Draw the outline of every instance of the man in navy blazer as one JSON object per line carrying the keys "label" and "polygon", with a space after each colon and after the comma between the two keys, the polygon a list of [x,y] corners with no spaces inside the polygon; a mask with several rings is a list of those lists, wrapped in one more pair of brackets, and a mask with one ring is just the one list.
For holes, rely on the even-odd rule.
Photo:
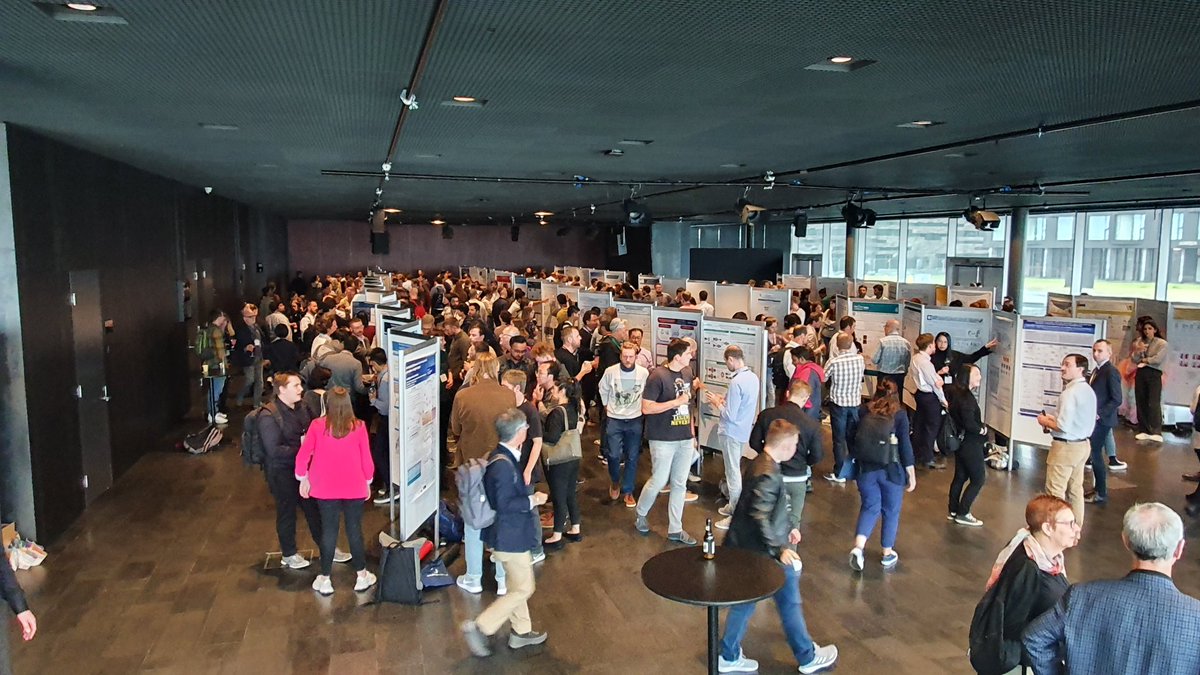
{"label": "man in navy blazer", "polygon": [[1084,498],[1089,503],[1102,504],[1107,501],[1107,475],[1108,467],[1105,455],[1105,443],[1118,423],[1117,411],[1122,402],[1121,380],[1119,372],[1111,362],[1111,345],[1104,339],[1094,342],[1092,353],[1096,364],[1089,378],[1089,382],[1096,396],[1097,406],[1097,418],[1093,432],[1090,438],[1091,460],[1094,479],[1094,490]]}
{"label": "man in navy blazer", "polygon": [[1072,585],[1055,606],[1028,625],[1022,639],[1035,675],[1081,674],[1130,675],[1195,675],[1200,672],[1200,602],[1176,589],[1171,577],[1173,565],[1181,558],[1184,548],[1183,525],[1180,516],[1162,503],[1136,504],[1125,513],[1122,540],[1133,556],[1133,570],[1122,579],[1096,581]]}
{"label": "man in navy blazer", "polygon": [[492,551],[496,563],[504,566],[507,578],[507,591],[473,620],[464,622],[462,628],[468,647],[475,656],[484,657],[491,655],[489,638],[498,632],[505,622],[511,622],[511,632],[508,639],[509,647],[515,649],[545,642],[547,633],[533,631],[527,602],[535,590],[531,551],[536,545],[541,532],[537,532],[530,511],[546,502],[547,494],[538,492],[529,495],[519,459],[528,428],[525,414],[517,408],[510,408],[497,417],[495,424],[499,444],[489,456],[483,482],[488,501],[496,515],[493,524],[483,530],[483,540]]}

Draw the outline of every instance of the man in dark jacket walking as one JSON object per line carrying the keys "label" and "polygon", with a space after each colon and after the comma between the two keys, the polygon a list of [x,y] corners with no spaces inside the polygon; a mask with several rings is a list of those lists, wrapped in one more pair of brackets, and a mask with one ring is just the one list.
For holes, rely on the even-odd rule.
{"label": "man in dark jacket walking", "polygon": [[783,419],[798,429],[795,453],[791,458],[781,464],[783,487],[787,497],[790,529],[799,531],[807,490],[811,477],[811,468],[822,460],[821,426],[803,409],[811,394],[811,388],[805,380],[791,380],[784,403],[762,410],[751,431],[749,446],[758,453],[764,452],[768,431],[775,420]]}
{"label": "man in dark jacket walking", "polygon": [[493,524],[483,531],[484,542],[492,549],[496,561],[504,566],[507,579],[507,592],[481,612],[475,620],[464,622],[461,628],[470,650],[477,658],[491,655],[489,638],[498,632],[505,622],[510,622],[509,648],[515,649],[545,642],[547,633],[533,631],[527,602],[535,590],[531,550],[536,547],[539,535],[530,514],[531,510],[545,503],[547,494],[538,492],[529,495],[523,473],[519,468],[520,458],[528,427],[525,414],[516,408],[510,408],[496,418],[495,425],[499,444],[490,454],[483,482],[488,501],[496,514]]}
{"label": "man in dark jacket walking", "polygon": [[1104,504],[1107,500],[1107,474],[1109,467],[1105,455],[1106,442],[1118,423],[1117,411],[1122,402],[1121,377],[1115,366],[1111,362],[1112,354],[1110,344],[1105,340],[1099,340],[1094,343],[1092,352],[1096,365],[1089,378],[1089,383],[1096,395],[1097,407],[1097,417],[1094,429],[1090,438],[1091,460],[1094,479],[1094,490],[1084,496],[1087,503]]}
{"label": "man in dark jacket walking", "polygon": [[241,406],[247,393],[253,388],[253,400],[255,408],[261,406],[264,386],[263,377],[263,367],[265,339],[257,322],[258,316],[258,308],[248,303],[243,307],[242,314],[243,322],[235,328],[235,346],[230,356],[233,365],[242,369],[245,379],[237,398],[236,405]]}
{"label": "man in dark jacket walking", "polygon": [[[834,645],[816,646],[809,635],[803,614],[799,588],[800,558],[791,546],[800,543],[800,531],[788,528],[786,499],[781,465],[791,460],[796,451],[799,433],[797,427],[786,420],[777,419],[768,428],[763,452],[757,456],[745,474],[743,490],[733,515],[730,529],[724,541],[724,546],[762,553],[777,559],[784,568],[786,577],[784,584],[774,597],[788,642],[799,664],[799,672],[807,675],[827,669],[836,663],[838,652]],[[719,672],[756,672],[759,663],[742,655],[741,644],[757,603],[747,603],[730,608],[720,648]]]}

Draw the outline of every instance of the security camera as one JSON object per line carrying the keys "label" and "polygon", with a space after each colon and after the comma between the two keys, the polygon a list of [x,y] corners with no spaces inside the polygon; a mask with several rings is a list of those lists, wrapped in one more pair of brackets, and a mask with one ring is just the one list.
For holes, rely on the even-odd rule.
{"label": "security camera", "polygon": [[213,188],[210,186],[205,186],[203,189],[206,194],[210,194],[213,192]]}

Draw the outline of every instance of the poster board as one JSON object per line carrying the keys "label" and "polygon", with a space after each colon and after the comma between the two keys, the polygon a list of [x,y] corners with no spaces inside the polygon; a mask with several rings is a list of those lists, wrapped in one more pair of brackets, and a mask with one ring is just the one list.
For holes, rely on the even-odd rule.
{"label": "poster board", "polygon": [[594,282],[598,280],[604,280],[604,270],[592,269],[588,269],[586,280],[588,286],[594,286]]}
{"label": "poster board", "polygon": [[[917,303],[904,303],[901,313],[901,335],[915,347],[916,339],[923,331],[923,313],[924,305]],[[902,402],[910,408],[915,409],[915,398],[916,384],[913,377],[906,377],[904,381],[904,391],[902,395]]]}
{"label": "poster board", "polygon": [[720,284],[716,286],[711,298],[715,316],[729,318],[738,312],[743,312],[750,316],[750,286],[742,284]]}
{"label": "poster board", "polygon": [[[943,332],[950,334],[951,348],[964,354],[970,354],[981,348],[992,339],[992,310],[988,309],[963,307],[924,307],[922,332],[934,335]],[[989,361],[979,362],[982,378],[978,396],[982,407],[986,400],[987,382]]]}
{"label": "poster board", "polygon": [[[577,286],[569,286],[559,285],[557,288],[558,293],[566,296],[569,301],[577,305],[580,305],[580,288]],[[581,312],[587,310],[581,306]]]}
{"label": "poster board", "polygon": [[752,319],[761,314],[776,318],[782,330],[784,318],[787,314],[790,307],[790,297],[791,291],[787,289],[773,289],[749,288],[749,311],[747,315]]}
{"label": "poster board", "polygon": [[523,289],[527,291],[528,285],[528,281],[526,277],[519,274],[513,276],[513,289],[519,288]]}
{"label": "poster board", "polygon": [[539,324],[542,328],[544,336],[548,338],[552,337],[555,326],[552,318],[561,308],[557,300],[559,285],[549,280],[542,280],[540,286],[540,292],[544,301],[537,305]]}
{"label": "poster board", "polygon": [[468,268],[470,273],[471,278],[478,281],[485,282],[489,280],[488,271],[486,268],[473,266]]}
{"label": "poster board", "polygon": [[660,276],[639,274],[638,277],[638,283],[637,285],[639,290],[645,287],[649,287],[652,291],[654,286],[661,283],[661,279]]}
{"label": "poster board", "polygon": [[[765,384],[761,374],[766,372],[766,334],[762,324],[758,322],[709,317],[704,317],[702,330],[703,340],[698,353],[699,371],[698,375],[706,389],[723,396],[727,393],[732,374],[724,362],[724,350],[731,345],[737,345],[744,351],[746,365],[760,377],[760,384],[755,412],[761,411],[765,400]],[[701,446],[717,450],[721,449],[718,438],[719,412],[702,394],[699,398],[698,436]]]}
{"label": "poster board", "polygon": [[783,274],[780,280],[783,287],[789,289],[795,290],[814,289],[815,278],[806,276]]}
{"label": "poster board", "polygon": [[524,285],[528,299],[532,301],[538,301],[542,300],[542,280],[530,278],[525,280]]}
{"label": "poster board", "polygon": [[674,298],[676,294],[677,289],[682,288],[686,288],[687,279],[683,278],[672,278],[663,276],[665,277],[660,277],[664,293]]}
{"label": "poster board", "polygon": [[1122,355],[1126,354],[1135,328],[1135,318],[1136,300],[1129,298],[1104,298],[1089,296],[1079,296],[1074,299],[1073,316],[1077,318],[1092,318],[1104,320],[1106,324],[1105,333],[1112,349],[1114,364],[1118,363]]}
{"label": "poster board", "polygon": [[638,328],[643,331],[643,345],[645,345],[648,339],[653,339],[651,331],[651,314],[652,304],[643,302],[616,300],[612,305],[617,309],[619,318],[625,320],[629,329]]}
{"label": "poster board", "polygon": [[937,305],[937,290],[939,286],[935,284],[902,283],[897,285],[896,295],[896,299],[903,301],[910,301],[914,299],[920,299],[923,304],[928,305]]}
{"label": "poster board", "polygon": [[677,338],[693,338],[699,346],[701,337],[701,319],[703,315],[700,311],[675,308],[666,308],[655,305],[651,306],[651,324],[654,329],[652,333],[654,362],[661,363],[666,360],[667,347],[671,340]]}
{"label": "poster board", "polygon": [[1046,316],[1051,317],[1061,317],[1065,318],[1074,316],[1074,300],[1072,296],[1068,294],[1052,293],[1047,293],[1047,301]]}
{"label": "poster board", "polygon": [[814,290],[814,295],[818,295],[821,289],[825,289],[827,297],[831,298],[842,293],[846,285],[846,281],[845,277],[820,277],[816,279],[816,286]]}
{"label": "poster board", "polygon": [[626,279],[626,272],[622,271],[615,271],[605,270],[603,273],[603,280],[609,284],[624,284]]}
{"label": "poster board", "polygon": [[711,305],[714,302],[716,283],[712,281],[698,280],[692,280],[688,279],[685,285],[686,290],[694,298],[697,303],[701,302],[699,295],[700,291],[707,291],[708,301]]}
{"label": "poster board", "polygon": [[578,303],[582,312],[586,312],[593,308],[598,308],[602,310],[612,306],[612,296],[610,292],[578,291]]}
{"label": "poster board", "polygon": [[1168,320],[1165,328],[1169,349],[1168,359],[1164,364],[1163,403],[1170,405],[1190,406],[1197,386],[1200,385],[1200,304],[1171,303],[1168,308]]}
{"label": "poster board", "polygon": [[400,498],[392,502],[391,515],[394,527],[398,525],[400,539],[407,539],[427,520],[437,512],[440,489],[438,464],[439,438],[438,424],[440,399],[439,394],[440,350],[437,341],[393,328],[387,335],[392,408],[389,414],[389,450],[391,462],[391,483],[400,488]]}
{"label": "poster board", "polygon": [[587,270],[583,268],[579,267],[568,266],[566,269],[567,276],[570,277],[569,281],[573,283],[577,281],[581,283],[587,283]]}
{"label": "poster board", "polygon": [[[848,315],[855,319],[855,334],[859,339],[867,355],[873,354],[884,334],[884,326],[888,320],[901,320],[900,304],[896,302],[887,300],[863,300],[856,299],[845,301],[848,306]],[[838,297],[839,304],[843,302],[844,298]]]}
{"label": "poster board", "polygon": [[507,285],[511,288],[513,285],[514,274],[512,272],[499,270],[492,270],[492,279],[498,284]]}
{"label": "poster board", "polygon": [[1049,445],[1051,437],[1043,432],[1035,419],[1043,410],[1054,415],[1062,383],[1060,369],[1061,362],[1071,352],[1089,355],[1093,342],[1103,337],[1104,324],[1103,320],[1047,317],[1043,318],[1018,317],[1016,374],[1014,384],[1016,410],[1012,417],[1011,438],[1018,442],[1044,447]]}
{"label": "poster board", "polygon": [[987,310],[996,307],[996,290],[992,288],[948,287],[947,292],[948,303],[956,300],[961,301],[963,307],[969,307],[976,302],[982,300],[987,302]]}
{"label": "poster board", "polygon": [[1017,325],[1018,317],[1014,314],[993,310],[991,335],[999,342],[987,360],[986,379],[986,386],[981,385],[981,390],[985,392],[983,413],[985,424],[1001,434],[1008,436],[1012,435],[1014,388],[1017,358]]}

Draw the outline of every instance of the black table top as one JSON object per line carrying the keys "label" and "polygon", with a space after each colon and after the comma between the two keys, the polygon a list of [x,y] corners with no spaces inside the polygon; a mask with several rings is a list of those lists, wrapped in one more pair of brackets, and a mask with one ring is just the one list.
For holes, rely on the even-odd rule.
{"label": "black table top", "polygon": [[714,560],[704,560],[700,546],[668,550],[651,558],[642,566],[642,580],[646,587],[658,595],[677,602],[706,606],[725,606],[757,601],[774,594],[783,585],[785,578],[784,570],[776,560],[764,554],[734,548],[718,547]]}

